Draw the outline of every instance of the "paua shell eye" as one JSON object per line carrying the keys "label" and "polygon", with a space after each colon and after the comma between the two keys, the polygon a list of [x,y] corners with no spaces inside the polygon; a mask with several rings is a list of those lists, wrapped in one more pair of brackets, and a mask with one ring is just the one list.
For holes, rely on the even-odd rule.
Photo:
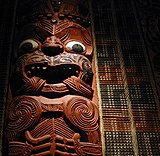
{"label": "paua shell eye", "polygon": [[71,41],[67,43],[66,46],[67,50],[72,51],[78,53],[82,53],[86,51],[84,50],[86,50],[84,45],[81,43],[77,41]]}
{"label": "paua shell eye", "polygon": [[22,41],[19,47],[19,50],[24,53],[31,52],[34,50],[36,50],[39,46],[39,45],[38,41],[36,41],[32,39],[26,39],[28,40],[24,40],[23,43]]}

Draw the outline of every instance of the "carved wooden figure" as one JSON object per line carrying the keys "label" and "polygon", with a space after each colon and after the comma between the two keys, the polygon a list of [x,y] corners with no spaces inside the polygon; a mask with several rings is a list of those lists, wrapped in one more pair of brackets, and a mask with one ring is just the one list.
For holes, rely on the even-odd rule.
{"label": "carved wooden figure", "polygon": [[101,155],[101,144],[99,126],[99,119],[97,103],[93,102],[93,94],[94,90],[92,82],[93,76],[92,63],[92,55],[93,47],[90,33],[87,6],[86,1],[64,0],[63,1],[57,0],[27,0],[19,3],[19,8],[17,12],[17,28],[15,38],[17,46],[15,46],[16,57],[17,57],[10,85],[11,87],[12,99],[9,103],[6,110],[5,138],[4,155],[15,156],[38,156],[53,155],[70,156]]}

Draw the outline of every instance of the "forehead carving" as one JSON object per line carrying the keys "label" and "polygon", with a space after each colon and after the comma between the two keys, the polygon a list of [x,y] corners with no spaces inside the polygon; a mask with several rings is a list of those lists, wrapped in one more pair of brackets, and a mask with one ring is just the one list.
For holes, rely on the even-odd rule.
{"label": "forehead carving", "polygon": [[[89,32],[84,28],[78,24],[74,23],[69,21],[56,23],[57,24],[53,25],[51,23],[48,25],[47,26],[48,22],[45,21],[41,22],[38,22],[32,25],[29,25],[22,31],[34,29],[35,30],[32,35],[30,30],[30,33],[28,33],[28,36],[22,37],[21,40],[22,40],[19,46],[26,41],[31,39],[32,38],[33,40],[37,40],[38,47],[41,49],[41,48],[48,38],[54,42],[55,37],[60,43],[61,41],[61,46],[63,46],[64,50],[67,50],[66,46],[74,43],[80,43],[76,45],[79,46],[84,47],[85,51],[81,51],[84,53],[80,53],[87,56],[92,56],[92,53],[93,49],[91,36]],[[26,53],[29,51],[25,51],[22,53]],[[52,39],[54,38],[50,36],[55,36],[54,39]],[[30,27],[30,29],[27,28]],[[67,51],[70,52],[70,51],[71,50]],[[45,25],[46,23],[46,27]],[[71,42],[73,43],[70,43]]]}

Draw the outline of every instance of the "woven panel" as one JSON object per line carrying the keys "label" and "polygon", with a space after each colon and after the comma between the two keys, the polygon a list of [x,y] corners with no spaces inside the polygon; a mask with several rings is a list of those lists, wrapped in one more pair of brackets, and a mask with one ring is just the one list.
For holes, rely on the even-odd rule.
{"label": "woven panel", "polygon": [[110,1],[103,3],[100,1],[92,3],[93,9],[93,17],[96,48],[98,67],[98,73],[102,103],[102,111],[104,130],[104,134],[106,149],[106,155],[113,156],[143,155],[158,155],[159,147],[159,120],[157,102],[153,85],[154,83],[152,77],[153,76],[150,72],[149,62],[148,62],[142,38],[139,30],[139,26],[136,19],[136,12],[133,1],[121,0]]}

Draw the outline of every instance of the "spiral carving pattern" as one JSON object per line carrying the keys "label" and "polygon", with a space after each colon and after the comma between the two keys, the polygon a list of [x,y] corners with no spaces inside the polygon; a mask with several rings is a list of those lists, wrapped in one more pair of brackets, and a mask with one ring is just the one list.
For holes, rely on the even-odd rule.
{"label": "spiral carving pattern", "polygon": [[14,98],[10,106],[9,111],[9,122],[7,128],[10,131],[16,131],[20,132],[34,125],[38,120],[40,116],[41,112],[41,106],[40,106],[38,101],[31,97],[25,96],[21,96]]}
{"label": "spiral carving pattern", "polygon": [[65,104],[64,108],[65,114],[66,116],[73,125],[82,130],[87,132],[88,131],[93,131],[97,129],[98,127],[98,122],[97,124],[98,118],[98,110],[95,104],[89,100],[85,98],[79,97],[73,97]]}

